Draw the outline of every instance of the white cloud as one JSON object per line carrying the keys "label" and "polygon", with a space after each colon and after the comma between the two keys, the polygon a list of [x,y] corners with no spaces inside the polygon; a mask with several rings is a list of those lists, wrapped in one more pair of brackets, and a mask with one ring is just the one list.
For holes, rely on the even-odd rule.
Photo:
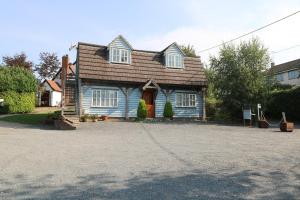
{"label": "white cloud", "polygon": [[[206,24],[185,26],[179,27],[162,35],[149,36],[133,41],[135,48],[141,49],[160,50],[164,49],[166,46],[175,41],[181,44],[192,44],[198,52],[199,51],[231,39],[260,27],[287,15],[299,10],[300,6],[298,2],[292,2],[289,4],[285,2],[281,3],[273,4],[269,2],[261,5],[255,9],[257,13],[252,13],[246,12],[245,16],[237,16],[241,18],[236,23],[229,26],[225,23],[221,26],[219,21],[217,22],[218,26],[214,26],[214,20]],[[258,36],[260,39],[270,51],[275,51],[300,44],[300,12],[298,14],[249,36],[242,38],[242,40],[246,40]],[[300,58],[300,47],[276,54],[271,55],[273,60],[277,63],[281,63]],[[196,21],[204,18],[204,14],[195,11],[199,7],[196,1],[192,1],[185,9]],[[218,52],[218,48],[217,48],[210,51],[201,53],[199,54],[204,62],[207,63],[210,54],[214,55]]]}

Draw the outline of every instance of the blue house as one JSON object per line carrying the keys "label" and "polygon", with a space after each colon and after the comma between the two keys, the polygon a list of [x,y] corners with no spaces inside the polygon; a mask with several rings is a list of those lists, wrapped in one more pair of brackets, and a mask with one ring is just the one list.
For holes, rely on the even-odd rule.
{"label": "blue house", "polygon": [[[140,99],[144,99],[146,103],[148,112],[148,118],[159,118],[163,117],[163,112],[166,101],[170,101],[172,105],[174,113],[174,118],[194,118],[205,117],[205,109],[204,92],[207,85],[203,67],[199,57],[187,57],[176,43],[173,43],[161,51],[151,51],[134,49],[125,38],[120,35],[106,46],[78,42],[77,47],[76,72],[75,86],[76,88],[74,96],[76,97],[75,110],[78,115],[89,114],[106,115],[110,117],[125,118],[133,118],[137,116],[137,110]],[[71,96],[65,93],[65,99]],[[68,80],[65,81],[67,86]]]}

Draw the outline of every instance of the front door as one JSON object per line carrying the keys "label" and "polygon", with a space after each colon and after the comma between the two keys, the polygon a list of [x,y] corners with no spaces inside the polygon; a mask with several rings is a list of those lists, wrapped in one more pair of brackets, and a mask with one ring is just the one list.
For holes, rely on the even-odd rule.
{"label": "front door", "polygon": [[155,113],[154,96],[154,91],[152,90],[147,90],[143,92],[143,98],[145,101],[147,108],[147,118],[153,118],[155,117]]}

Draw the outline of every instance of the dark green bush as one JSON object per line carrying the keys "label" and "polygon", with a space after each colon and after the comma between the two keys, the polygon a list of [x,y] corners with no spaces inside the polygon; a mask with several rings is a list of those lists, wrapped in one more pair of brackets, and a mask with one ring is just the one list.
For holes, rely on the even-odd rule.
{"label": "dark green bush", "polygon": [[297,87],[292,89],[275,91],[271,93],[269,98],[267,102],[266,114],[270,117],[272,118],[279,119],[281,118],[281,112],[285,112],[288,120],[295,121],[299,121],[300,119],[300,87]]}
{"label": "dark green bush", "polygon": [[171,102],[167,101],[165,105],[164,110],[163,116],[166,118],[172,118],[174,114]]}
{"label": "dark green bush", "polygon": [[0,92],[0,97],[4,99],[4,106],[2,107],[0,107],[0,112],[3,113],[25,113],[33,111],[35,107],[35,93],[33,92],[20,93],[13,91],[7,91],[3,92]]}
{"label": "dark green bush", "polygon": [[15,91],[20,93],[25,92],[35,92],[37,87],[37,82],[32,72],[23,68],[17,67],[1,67],[0,65],[0,92],[11,91]]}
{"label": "dark green bush", "polygon": [[147,109],[145,101],[142,99],[139,101],[139,103],[137,111],[137,118],[140,120],[144,120],[147,116]]}

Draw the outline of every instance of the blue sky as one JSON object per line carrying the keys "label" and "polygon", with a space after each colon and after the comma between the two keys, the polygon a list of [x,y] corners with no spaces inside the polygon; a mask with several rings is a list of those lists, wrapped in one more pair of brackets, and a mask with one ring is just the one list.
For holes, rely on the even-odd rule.
{"label": "blue sky", "polygon": [[[300,1],[293,0],[279,1],[264,0],[242,1],[206,1],[186,0],[144,1],[140,0],[116,1],[94,1],[90,0],[84,1],[62,1],[54,0],[50,1],[26,0],[1,1],[0,24],[0,57],[17,53],[23,51],[36,63],[38,62],[38,54],[42,51],[56,52],[60,56],[67,54],[74,55],[74,51],[69,52],[68,48],[73,44],[79,41],[106,45],[119,34],[123,35],[135,49],[161,50],[175,40],[180,44],[192,44],[198,51],[209,47],[237,36],[285,16],[300,9]],[[272,52],[295,45],[300,45],[300,14],[289,19],[243,39],[248,39],[252,37],[258,37]],[[272,54],[272,59],[277,63],[285,62],[294,59],[300,58],[300,48],[296,48],[277,54]],[[208,62],[209,55],[216,55],[218,48],[211,51],[199,54],[204,62]]]}

